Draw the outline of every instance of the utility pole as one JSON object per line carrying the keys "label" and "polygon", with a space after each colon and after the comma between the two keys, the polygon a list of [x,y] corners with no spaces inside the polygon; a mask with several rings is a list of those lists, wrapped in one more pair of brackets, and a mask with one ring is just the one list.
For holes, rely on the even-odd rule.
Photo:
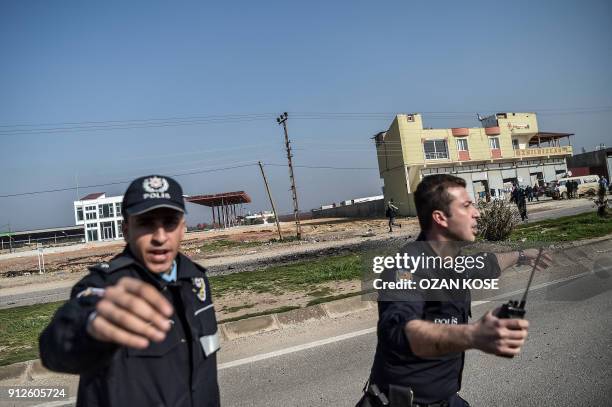
{"label": "utility pole", "polygon": [[290,144],[288,136],[287,125],[286,123],[288,116],[287,112],[285,112],[276,119],[278,124],[283,126],[285,139],[285,142],[287,154],[292,195],[294,207],[294,213],[296,225],[296,236],[298,240],[301,240],[301,228],[299,220],[299,213],[297,191],[296,189],[292,163],[292,157]]}
{"label": "utility pole", "polygon": [[11,253],[13,252],[12,243],[12,239],[11,226],[9,222],[8,226],[8,230],[9,244],[9,253]]}
{"label": "utility pole", "polygon": [[264,170],[261,161],[257,161],[260,168],[267,192],[272,208],[274,215],[278,233],[279,235],[279,240],[282,241],[283,239],[279,222],[278,217],[277,211],[272,197]]}

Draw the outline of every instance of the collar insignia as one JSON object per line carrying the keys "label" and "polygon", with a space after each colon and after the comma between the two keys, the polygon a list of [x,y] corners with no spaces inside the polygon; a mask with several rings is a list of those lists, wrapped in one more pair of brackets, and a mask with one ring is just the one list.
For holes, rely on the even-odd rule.
{"label": "collar insignia", "polygon": [[206,283],[204,278],[200,277],[195,277],[197,278],[192,278],[193,289],[192,290],[196,295],[198,299],[202,302],[206,302]]}

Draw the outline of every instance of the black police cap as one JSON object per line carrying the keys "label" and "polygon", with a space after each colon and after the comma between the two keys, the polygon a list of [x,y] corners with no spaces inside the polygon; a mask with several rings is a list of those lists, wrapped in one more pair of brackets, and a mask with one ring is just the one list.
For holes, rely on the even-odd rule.
{"label": "black police cap", "polygon": [[122,205],[122,212],[126,217],[141,214],[159,208],[170,208],[178,211],[184,213],[186,212],[182,189],[178,182],[169,177],[160,175],[151,175],[138,178],[131,183],[124,194]]}

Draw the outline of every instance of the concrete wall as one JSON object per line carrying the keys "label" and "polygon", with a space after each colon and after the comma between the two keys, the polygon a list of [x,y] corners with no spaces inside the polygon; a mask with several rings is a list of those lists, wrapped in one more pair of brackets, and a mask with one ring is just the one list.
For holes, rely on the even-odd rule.
{"label": "concrete wall", "polygon": [[570,170],[575,168],[584,167],[588,167],[591,174],[605,175],[609,179],[612,175],[612,148],[578,154],[567,158],[567,166]]}
{"label": "concrete wall", "polygon": [[338,206],[334,208],[312,210],[312,218],[332,218],[337,217],[358,218],[385,217],[385,207],[384,200],[380,199],[380,200],[361,202],[350,205],[342,206]]}
{"label": "concrete wall", "polygon": [[[390,171],[385,172],[384,177],[384,201],[386,202],[393,198],[394,204],[398,207],[400,215],[407,215],[410,213],[413,202],[410,198],[409,200],[407,172],[404,166],[400,166]],[[414,186],[412,185],[412,191],[414,191]]]}

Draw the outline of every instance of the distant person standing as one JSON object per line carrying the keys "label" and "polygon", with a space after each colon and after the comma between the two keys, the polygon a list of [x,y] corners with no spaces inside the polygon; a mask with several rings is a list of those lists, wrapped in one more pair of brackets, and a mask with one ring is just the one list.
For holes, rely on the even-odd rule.
{"label": "distant person standing", "polygon": [[518,187],[515,183],[514,185],[513,183],[510,198],[510,202],[518,203]]}
{"label": "distant person standing", "polygon": [[517,205],[521,218],[522,222],[528,219],[527,211],[526,198],[526,192],[525,190],[522,186],[517,189],[516,200]]}
{"label": "distant person standing", "polygon": [[604,177],[600,177],[597,198],[595,202],[598,208],[597,212],[600,217],[604,218],[608,215],[606,213],[607,201],[605,198],[607,185],[607,181]]}
{"label": "distant person standing", "polygon": [[385,212],[386,215],[389,219],[389,232],[392,232],[392,226],[397,226],[401,228],[401,224],[399,224],[395,223],[395,218],[399,210],[397,206],[394,203],[394,201],[392,197],[387,204],[386,213]]}
{"label": "distant person standing", "polygon": [[559,199],[560,195],[560,191],[558,183],[555,183],[554,186],[553,195],[553,199]]}
{"label": "distant person standing", "polygon": [[599,183],[602,188],[603,186],[604,191],[608,189],[608,181],[605,176],[600,176]]}
{"label": "distant person standing", "polygon": [[529,185],[528,185],[525,190],[527,197],[528,202],[532,202],[533,198],[533,190],[531,186]]}
{"label": "distant person standing", "polygon": [[576,181],[573,180],[571,181],[572,185],[572,199],[573,199],[577,198],[577,194],[578,184]]}
{"label": "distant person standing", "polygon": [[567,197],[568,199],[572,199],[572,192],[573,184],[571,180],[567,180],[565,187],[566,186]]}

